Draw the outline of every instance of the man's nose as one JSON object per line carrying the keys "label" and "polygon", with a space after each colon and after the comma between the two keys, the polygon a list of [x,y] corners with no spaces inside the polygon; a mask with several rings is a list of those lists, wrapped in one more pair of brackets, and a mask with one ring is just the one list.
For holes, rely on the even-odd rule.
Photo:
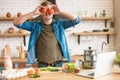
{"label": "man's nose", "polygon": [[49,15],[49,12],[46,12],[46,15]]}

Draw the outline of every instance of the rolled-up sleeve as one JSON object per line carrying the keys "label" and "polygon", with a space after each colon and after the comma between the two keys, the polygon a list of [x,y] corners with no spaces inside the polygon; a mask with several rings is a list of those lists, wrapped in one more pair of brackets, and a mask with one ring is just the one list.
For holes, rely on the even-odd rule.
{"label": "rolled-up sleeve", "polygon": [[18,28],[24,29],[30,31],[31,31],[32,27],[34,23],[34,22],[25,21],[24,23],[20,24],[13,24]]}
{"label": "rolled-up sleeve", "polygon": [[78,17],[74,20],[62,19],[62,23],[65,30],[66,29],[70,27],[74,26],[79,23],[80,23],[81,20],[80,17]]}

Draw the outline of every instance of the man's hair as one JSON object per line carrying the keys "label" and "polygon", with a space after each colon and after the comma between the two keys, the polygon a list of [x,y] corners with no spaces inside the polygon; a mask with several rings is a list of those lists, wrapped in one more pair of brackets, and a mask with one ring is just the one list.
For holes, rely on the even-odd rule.
{"label": "man's hair", "polygon": [[52,5],[52,3],[48,1],[44,1],[46,2],[42,2],[41,5],[41,6],[45,6]]}

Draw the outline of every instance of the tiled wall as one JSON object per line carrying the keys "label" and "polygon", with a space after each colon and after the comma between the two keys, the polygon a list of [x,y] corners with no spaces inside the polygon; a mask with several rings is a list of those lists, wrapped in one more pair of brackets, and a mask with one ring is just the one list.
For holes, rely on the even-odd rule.
{"label": "tiled wall", "polygon": [[[90,31],[94,29],[101,29],[105,28],[104,25],[104,21],[100,20],[89,21],[87,20],[88,21],[83,21],[79,24],[74,27],[70,28],[66,30],[66,34],[68,42],[68,45],[71,53],[74,54],[80,54],[90,46],[94,49],[98,51],[96,52],[101,52],[101,50],[102,42],[106,42],[106,35],[94,36],[81,36],[81,43],[82,44],[78,45],[77,39],[78,41],[77,36],[72,35],[73,32],[78,32],[78,31],[82,32],[83,31]],[[66,11],[71,12],[77,15],[80,14],[79,16],[93,16],[95,13],[96,12],[99,17],[102,11],[102,10],[106,10],[107,16],[113,16],[113,0],[57,0],[57,3],[60,9]],[[11,12],[13,16],[16,16],[17,12],[22,12],[24,14],[29,12],[33,10],[43,1],[46,1],[44,0],[0,0],[0,16],[6,16],[4,15],[8,12]],[[0,37],[0,56],[2,55],[2,51],[6,44],[9,44],[12,50],[12,55],[16,57],[19,56],[18,51],[16,49],[17,46],[20,45],[21,42],[23,42],[23,38],[21,37]],[[5,32],[9,27],[13,27],[17,30],[15,31],[19,30],[12,24],[12,21],[0,21],[0,30],[2,30],[2,32]],[[110,36],[110,44],[109,44],[106,46],[104,48],[105,51],[109,51],[114,50],[114,40],[113,36]],[[107,28],[110,28],[112,30],[109,23],[108,21]],[[29,37],[27,37],[27,44],[28,46],[28,41]],[[25,49],[27,49],[27,46],[25,46]]]}

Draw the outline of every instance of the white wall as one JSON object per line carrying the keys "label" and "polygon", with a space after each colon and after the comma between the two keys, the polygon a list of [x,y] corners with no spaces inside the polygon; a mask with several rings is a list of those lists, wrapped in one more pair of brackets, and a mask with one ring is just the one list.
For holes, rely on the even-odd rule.
{"label": "white wall", "polygon": [[[83,31],[90,31],[94,29],[103,29],[104,27],[104,21],[97,20],[95,21],[83,21],[79,24],[74,27],[75,28],[70,28],[66,30],[66,34],[68,42],[69,48],[72,54],[80,54],[84,52],[82,51],[88,48],[88,46],[90,46],[94,49],[98,51],[96,52],[101,52],[101,50],[102,42],[106,41],[106,35],[94,36],[81,36],[81,43],[79,46],[77,40],[77,36],[73,36],[72,33],[78,31],[82,32]],[[107,14],[107,16],[113,16],[113,0],[57,0],[57,3],[60,9],[62,10],[71,12],[77,15],[78,13],[78,12],[82,14],[83,17],[85,12],[86,13],[88,14],[85,16],[93,16],[96,11],[98,15],[99,16],[103,9],[105,9]],[[33,10],[43,1],[46,1],[44,0],[0,0],[0,16],[6,16],[4,15],[8,12],[11,12],[13,16],[16,16],[17,12],[22,12],[24,14],[29,12]],[[9,44],[12,49],[13,56],[17,57],[18,56],[19,56],[17,49],[16,51],[16,46],[20,45],[23,39],[22,37],[0,37],[0,53],[2,53],[2,51],[5,45],[8,44]],[[19,30],[12,24],[12,21],[0,21],[0,31],[1,29],[3,33],[4,32],[10,27],[13,27],[17,30],[15,31]],[[113,36],[110,36],[110,44],[105,47],[106,52],[107,51],[114,50],[114,41]],[[107,27],[108,28],[110,28],[110,24],[108,22]],[[28,41],[29,37],[27,37],[27,44],[28,46]],[[25,49],[27,49],[27,46],[25,46]]]}

